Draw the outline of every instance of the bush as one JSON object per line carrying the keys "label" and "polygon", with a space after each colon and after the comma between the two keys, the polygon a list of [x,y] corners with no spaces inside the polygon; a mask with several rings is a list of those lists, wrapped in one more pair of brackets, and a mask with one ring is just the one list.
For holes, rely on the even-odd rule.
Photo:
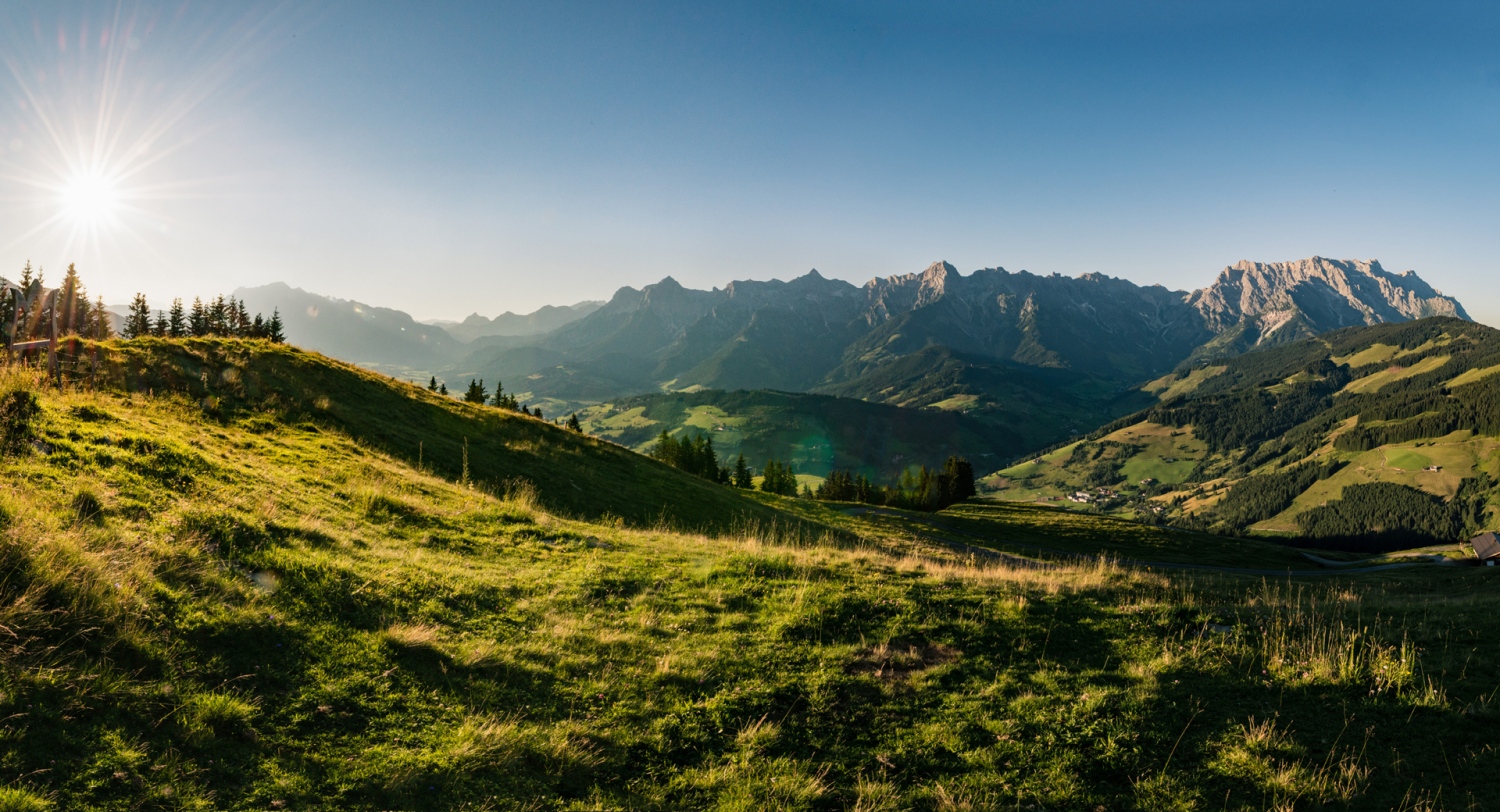
{"label": "bush", "polygon": [[20,453],[35,436],[36,432],[35,425],[41,410],[36,396],[28,390],[16,388],[0,396],[0,454],[11,455]]}

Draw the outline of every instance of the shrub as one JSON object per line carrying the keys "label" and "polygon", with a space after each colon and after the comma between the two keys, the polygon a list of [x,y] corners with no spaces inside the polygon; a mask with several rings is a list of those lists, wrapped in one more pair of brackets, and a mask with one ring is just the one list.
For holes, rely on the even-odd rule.
{"label": "shrub", "polygon": [[35,436],[36,430],[35,425],[41,410],[36,395],[25,389],[17,388],[0,395],[0,454],[10,455],[20,453]]}

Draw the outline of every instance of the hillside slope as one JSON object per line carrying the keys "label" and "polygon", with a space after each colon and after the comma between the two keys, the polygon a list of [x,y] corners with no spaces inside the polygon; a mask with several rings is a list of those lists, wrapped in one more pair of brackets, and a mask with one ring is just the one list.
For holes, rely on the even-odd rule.
{"label": "hillside slope", "polygon": [[[1181,580],[1073,558],[1121,543],[1127,556],[1196,562],[1232,552],[1245,563],[1286,561],[1289,551],[1048,511],[969,506],[932,518],[891,511],[852,516],[817,503],[763,498],[779,524],[711,537],[621,526],[602,487],[575,509],[600,521],[565,520],[539,507],[524,486],[501,498],[416,465],[398,428],[371,428],[379,419],[498,434],[530,482],[566,482],[606,446],[521,417],[498,420],[308,354],[234,341],[105,344],[97,375],[84,355],[60,392],[26,369],[0,369],[0,403],[7,404],[0,515],[0,808],[16,810],[259,809],[819,810],[1396,808],[1494,805],[1500,648],[1479,630],[1497,611],[1494,570],[1450,568],[1343,577],[1327,586],[1199,575]],[[995,537],[1064,551],[1050,560],[991,559],[937,542],[950,534],[973,545]],[[827,537],[781,532],[823,525]],[[12,407],[36,396],[40,413]]]}
{"label": "hillside slope", "polygon": [[1408,323],[1348,329],[1176,373],[1151,384],[1163,403],[1106,427],[1086,440],[1001,471],[993,484],[1003,487],[1001,498],[1059,501],[1230,532],[1252,531],[1303,537],[1320,546],[1375,550],[1459,540],[1500,525],[1500,410],[1500,331],[1455,318],[1431,318]]}
{"label": "hillside slope", "polygon": [[686,528],[726,528],[739,521],[774,520],[774,512],[732,490],[713,485],[609,443],[569,433],[543,421],[494,408],[475,406],[296,348],[252,342],[139,339],[105,346],[99,374],[127,392],[171,391],[189,396],[211,412],[253,426],[263,420],[305,426],[311,431],[331,429],[433,473],[455,479],[464,477],[497,493],[527,481],[549,511],[586,518],[617,517],[633,524],[667,523]]}
{"label": "hillside slope", "polygon": [[585,431],[646,453],[664,429],[678,436],[707,434],[725,465],[743,452],[751,466],[758,469],[770,458],[792,463],[797,473],[825,477],[834,469],[863,473],[877,482],[893,483],[906,468],[923,464],[938,469],[949,455],[967,456],[982,467],[1011,458],[1023,447],[1017,434],[971,419],[958,412],[910,409],[846,398],[763,390],[730,392],[707,390],[694,392],[648,395],[618,400],[580,412]]}

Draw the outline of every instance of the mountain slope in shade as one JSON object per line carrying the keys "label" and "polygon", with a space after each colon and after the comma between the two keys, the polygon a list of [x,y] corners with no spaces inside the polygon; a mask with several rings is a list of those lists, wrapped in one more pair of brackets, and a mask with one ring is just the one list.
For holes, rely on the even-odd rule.
{"label": "mountain slope in shade", "polygon": [[270,313],[279,309],[289,343],[353,363],[394,373],[403,369],[424,371],[438,368],[460,351],[462,344],[440,327],[419,323],[405,312],[316,294],[280,282],[253,288],[239,288],[232,294],[252,312]]}
{"label": "mountain slope in shade", "polygon": [[591,407],[579,413],[585,432],[647,453],[664,430],[682,438],[703,434],[711,438],[722,464],[730,465],[741,452],[753,468],[761,469],[769,458],[791,463],[799,475],[825,477],[833,470],[850,470],[884,483],[894,482],[911,465],[939,468],[950,454],[965,455],[981,468],[992,467],[1020,451],[1017,433],[952,412],[904,408],[854,399],[767,390],[741,391],[702,390],[637,396]]}
{"label": "mountain slope in shade", "polygon": [[591,314],[606,303],[600,301],[586,301],[566,306],[547,305],[529,314],[518,314],[508,311],[492,319],[473,313],[462,321],[429,320],[423,323],[441,327],[459,341],[470,342],[480,338],[494,336],[528,336],[546,333]]}

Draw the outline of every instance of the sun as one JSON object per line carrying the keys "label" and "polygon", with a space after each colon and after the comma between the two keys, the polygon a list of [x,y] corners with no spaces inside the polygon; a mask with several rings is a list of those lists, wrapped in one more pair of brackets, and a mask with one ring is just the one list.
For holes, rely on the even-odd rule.
{"label": "sun", "polygon": [[121,195],[115,182],[104,173],[95,171],[75,173],[60,189],[59,200],[65,215],[78,227],[94,227],[108,223],[120,209]]}

